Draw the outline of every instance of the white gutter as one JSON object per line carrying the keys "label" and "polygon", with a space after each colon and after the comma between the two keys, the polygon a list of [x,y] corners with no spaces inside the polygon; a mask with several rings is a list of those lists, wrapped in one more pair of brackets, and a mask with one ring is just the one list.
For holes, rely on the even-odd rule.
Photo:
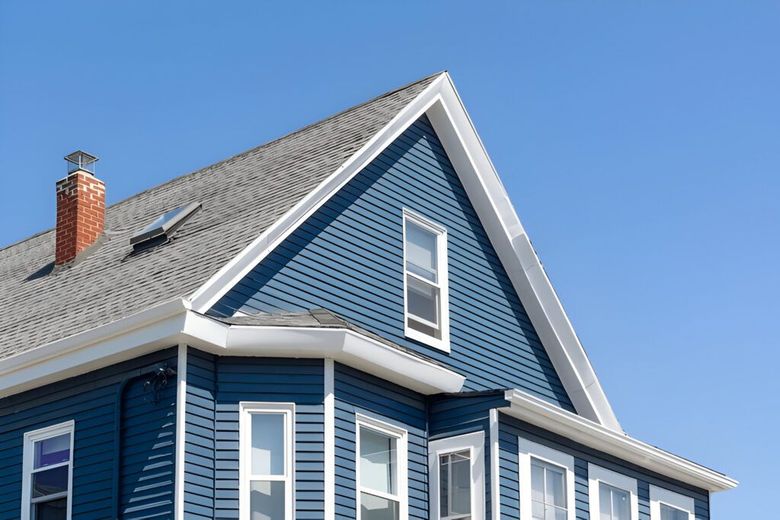
{"label": "white gutter", "polygon": [[311,358],[329,358],[425,394],[460,391],[466,377],[441,366],[345,328],[310,328],[245,326],[229,325],[192,311],[185,299],[177,298],[108,324],[37,348],[0,361],[0,398],[81,374],[165,348],[185,344],[222,356],[245,356]]}
{"label": "white gutter", "polygon": [[501,412],[535,425],[589,447],[614,456],[665,476],[713,492],[722,491],[735,488],[739,482],[727,476],[603,426],[518,390],[514,389],[506,392],[505,397],[510,403],[510,407],[502,408]]}

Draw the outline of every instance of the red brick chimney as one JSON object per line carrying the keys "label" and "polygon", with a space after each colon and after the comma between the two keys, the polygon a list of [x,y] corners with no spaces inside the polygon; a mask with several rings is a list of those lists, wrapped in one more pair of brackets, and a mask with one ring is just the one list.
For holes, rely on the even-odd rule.
{"label": "red brick chimney", "polygon": [[56,229],[55,266],[70,262],[81,252],[96,242],[103,232],[105,219],[105,187],[103,182],[94,176],[94,166],[98,158],[82,151],[77,151],[65,157],[68,164],[68,176],[56,183],[57,208]]}

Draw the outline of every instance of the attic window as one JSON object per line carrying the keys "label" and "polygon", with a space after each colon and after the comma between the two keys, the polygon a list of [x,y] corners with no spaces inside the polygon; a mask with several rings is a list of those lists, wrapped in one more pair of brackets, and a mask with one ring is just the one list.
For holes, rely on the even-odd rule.
{"label": "attic window", "polygon": [[201,208],[201,202],[194,202],[185,206],[181,206],[167,212],[160,216],[155,220],[144,228],[137,232],[130,240],[131,245],[136,249],[149,245],[157,244],[170,238],[173,233],[192,215]]}

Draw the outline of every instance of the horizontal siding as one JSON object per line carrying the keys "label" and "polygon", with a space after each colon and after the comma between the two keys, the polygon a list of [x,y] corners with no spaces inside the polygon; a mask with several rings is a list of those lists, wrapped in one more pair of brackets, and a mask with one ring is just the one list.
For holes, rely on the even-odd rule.
{"label": "horizontal siding", "polygon": [[655,485],[694,498],[696,520],[709,520],[709,497],[707,492],[667,478],[627,462],[584,446],[514,418],[500,414],[499,434],[500,498],[502,519],[517,519],[519,515],[518,438],[520,436],[569,454],[575,457],[575,498],[576,515],[578,520],[589,520],[588,463],[592,463],[636,479],[638,484],[639,520],[650,520],[649,497],[649,485]]}
{"label": "horizontal siding", "polygon": [[[167,463],[167,455],[173,449],[170,434],[174,429],[175,408],[175,383],[163,390],[155,403],[152,391],[144,393],[143,384],[150,372],[164,365],[176,366],[175,350],[169,349],[0,400],[0,520],[18,519],[20,510],[23,437],[25,432],[70,420],[75,420],[72,518],[82,520],[100,520],[116,517],[118,504],[138,503],[147,505],[156,502],[154,518],[172,518],[172,466]],[[118,467],[116,460],[119,441],[127,454],[122,468]],[[151,486],[134,485],[133,478],[145,473]],[[120,415],[124,420],[122,437],[117,436],[117,419]],[[115,496],[114,485],[123,491],[121,498]],[[122,406],[117,406],[121,394],[126,396]],[[120,468],[123,478],[121,487],[118,480]],[[142,427],[136,419],[145,415]]]}
{"label": "horizontal siding", "polygon": [[[193,513],[192,518],[238,519],[239,513],[239,401],[274,402],[292,402],[296,403],[295,432],[295,500],[296,518],[302,520],[322,518],[324,513],[324,459],[323,455],[324,435],[323,397],[324,393],[323,361],[299,359],[212,357],[191,350],[190,365],[193,369],[192,389],[188,396],[192,396],[193,406],[187,408],[187,422],[194,427],[187,437],[187,467],[191,470],[186,478],[188,507]],[[213,478],[209,472],[209,468],[213,468]]]}
{"label": "horizontal siding", "polygon": [[[425,116],[411,126],[238,283],[210,312],[229,316],[239,310],[246,312],[289,310],[298,311],[322,306],[365,328],[399,344],[426,354],[467,376],[465,390],[520,388],[573,412],[572,405],[444,150]],[[450,355],[404,337],[402,209],[406,207],[448,228],[448,256],[450,287],[451,349]]]}
{"label": "horizontal siding", "polygon": [[427,438],[427,408],[424,396],[336,362],[334,371],[335,399],[335,474],[336,492],[335,503],[336,519],[356,519],[356,452],[355,413],[362,413],[401,427],[408,431],[409,509],[409,519],[428,519]]}

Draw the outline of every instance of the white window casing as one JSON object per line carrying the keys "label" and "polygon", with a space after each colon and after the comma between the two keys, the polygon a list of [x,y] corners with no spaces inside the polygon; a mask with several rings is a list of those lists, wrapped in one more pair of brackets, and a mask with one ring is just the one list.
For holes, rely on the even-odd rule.
{"label": "white window casing", "polygon": [[[21,519],[26,520],[32,520],[34,504],[42,504],[66,498],[66,519],[71,520],[73,482],[74,438],[75,423],[73,420],[28,432],[24,434],[22,470],[22,490]],[[34,474],[60,469],[67,467],[66,490],[59,492],[51,493],[38,497],[33,497],[33,486]],[[36,444],[66,435],[70,437],[65,440],[68,448],[68,455],[67,460],[59,460],[55,463],[38,465],[36,461]]]}
{"label": "white window casing", "polygon": [[440,465],[441,457],[453,454],[468,452],[470,461],[470,501],[471,509],[468,518],[472,520],[485,520],[485,514],[485,435],[483,431],[471,433],[429,442],[429,478],[430,518],[438,520],[455,520],[462,517],[456,515],[442,517],[440,499]]}
{"label": "white window casing", "polygon": [[[402,225],[403,233],[403,252],[404,322],[405,336],[449,353],[449,304],[448,287],[447,232],[445,228],[404,208]],[[423,239],[427,233],[435,239],[435,245],[432,252],[435,256],[431,266],[417,266],[414,262],[410,262],[410,248],[415,246],[411,241],[410,230],[420,231]],[[410,310],[409,291],[416,288],[421,295],[423,291],[430,291],[434,302],[435,310],[432,316],[424,316],[416,315]],[[425,251],[419,247],[415,249]]]}
{"label": "white window casing", "polygon": [[590,516],[591,520],[599,520],[600,516],[600,485],[603,483],[613,488],[627,492],[629,495],[630,520],[639,520],[637,486],[637,480],[622,474],[615,472],[594,464],[588,464],[589,486],[589,502]]}
{"label": "white window casing", "polygon": [[673,508],[687,515],[687,520],[695,520],[695,502],[693,498],[662,488],[656,486],[650,485],[650,504],[651,520],[663,520],[661,509],[664,505]]}
{"label": "white window casing", "polygon": [[574,475],[574,457],[568,454],[541,444],[520,437],[518,438],[519,468],[520,520],[532,520],[533,516],[532,511],[533,502],[532,487],[532,465],[535,460],[545,465],[561,471],[564,475],[565,480],[566,520],[575,520],[576,509],[575,504]]}
{"label": "white window casing", "polygon": [[[364,493],[375,499],[398,503],[398,513],[397,520],[408,520],[408,434],[406,430],[381,420],[361,414],[356,414],[355,449],[356,519],[361,520],[362,498]],[[395,472],[393,486],[394,490],[388,491],[375,489],[369,486],[365,485],[361,469],[362,462],[361,457],[361,434],[364,431],[392,439],[395,443],[395,460],[390,462],[395,464]]]}
{"label": "white window casing", "polygon": [[[294,469],[295,433],[294,429],[295,421],[295,403],[241,402],[239,406],[239,506],[240,511],[239,518],[243,520],[248,520],[252,518],[251,511],[252,499],[251,492],[253,483],[267,485],[269,493],[273,493],[272,488],[283,482],[284,488],[283,508],[285,520],[292,520],[294,516],[294,492],[295,474]],[[253,446],[253,435],[252,428],[254,415],[279,416],[282,420],[282,434],[281,445],[283,449],[282,464],[281,470],[271,468],[272,462],[268,462],[269,470],[262,472],[256,471],[253,462],[253,454],[257,453]]]}

